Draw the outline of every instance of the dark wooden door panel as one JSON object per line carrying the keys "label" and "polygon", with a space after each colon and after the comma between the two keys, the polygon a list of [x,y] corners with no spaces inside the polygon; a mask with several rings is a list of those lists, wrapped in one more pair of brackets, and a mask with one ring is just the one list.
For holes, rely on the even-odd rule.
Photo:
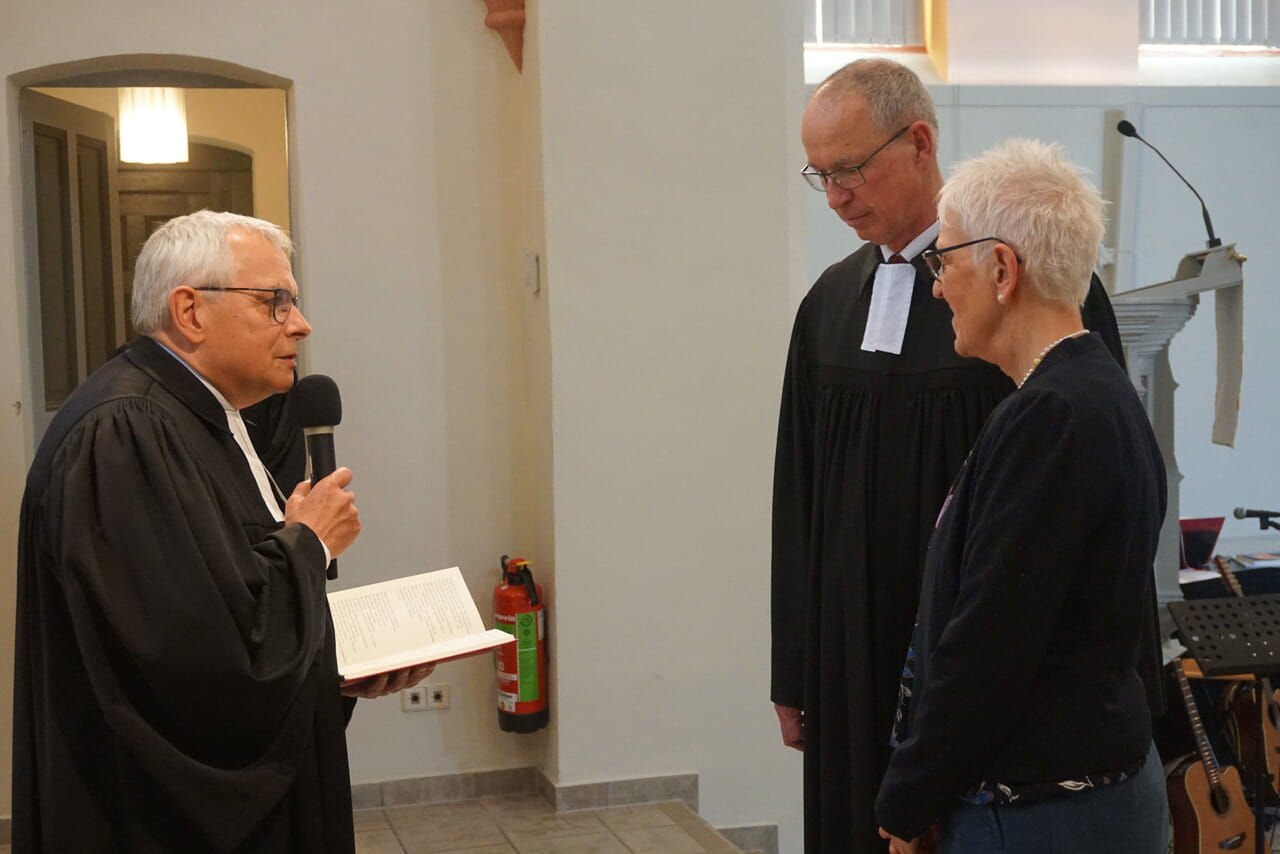
{"label": "dark wooden door panel", "polygon": [[142,245],[157,225],[174,217],[206,209],[253,215],[252,156],[210,144],[191,142],[189,146],[189,162],[184,164],[139,164],[121,163],[119,169],[119,204],[126,299],[131,299],[134,266]]}

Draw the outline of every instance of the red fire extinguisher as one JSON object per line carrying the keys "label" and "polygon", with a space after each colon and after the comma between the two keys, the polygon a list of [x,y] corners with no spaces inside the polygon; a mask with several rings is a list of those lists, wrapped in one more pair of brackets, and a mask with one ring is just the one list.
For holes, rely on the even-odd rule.
{"label": "red fire extinguisher", "polygon": [[545,610],[542,587],[534,582],[528,561],[519,558],[511,559],[504,555],[501,559],[503,578],[494,591],[495,628],[514,634],[517,642],[506,644],[495,651],[498,693],[498,716],[500,729],[506,732],[531,733],[547,725],[549,715],[547,691],[547,657]]}

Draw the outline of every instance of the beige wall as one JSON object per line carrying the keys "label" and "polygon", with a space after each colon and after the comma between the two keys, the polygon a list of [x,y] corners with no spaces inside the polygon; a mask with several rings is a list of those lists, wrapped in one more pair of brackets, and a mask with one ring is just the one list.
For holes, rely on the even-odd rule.
{"label": "beige wall", "polygon": [[770,488],[778,399],[789,328],[788,286],[796,271],[792,227],[801,215],[793,97],[802,91],[800,21],[793,4],[768,0],[655,0],[642,4],[603,4],[593,0],[557,0],[540,5],[543,177],[550,315],[554,461],[558,778],[569,784],[678,772],[699,773],[701,813],[717,826],[778,822],[786,851],[799,850],[800,754],[782,747],[769,694],[769,548]]}
{"label": "beige wall", "polygon": [[[285,227],[290,228],[285,92],[280,89],[185,89],[189,138],[193,140],[232,148],[253,156],[254,215]],[[118,120],[118,90],[114,88],[34,87],[37,91],[105,113]]]}

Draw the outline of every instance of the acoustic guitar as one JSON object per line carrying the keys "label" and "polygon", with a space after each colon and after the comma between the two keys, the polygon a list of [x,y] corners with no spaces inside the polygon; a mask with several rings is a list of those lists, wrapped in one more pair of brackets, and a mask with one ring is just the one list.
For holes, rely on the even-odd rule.
{"label": "acoustic guitar", "polygon": [[1182,763],[1169,775],[1167,789],[1174,834],[1173,847],[1174,854],[1209,854],[1213,852],[1243,850],[1253,831],[1254,819],[1245,799],[1238,771],[1232,766],[1220,767],[1214,757],[1194,700],[1181,660],[1175,660],[1173,666],[1195,739],[1197,756]]}
{"label": "acoustic guitar", "polygon": [[[1228,716],[1228,731],[1240,765],[1246,775],[1256,774],[1260,738],[1266,761],[1266,772],[1273,792],[1280,792],[1280,705],[1268,679],[1265,675],[1260,679],[1263,702],[1260,707],[1257,694],[1248,683],[1234,682],[1224,691],[1223,706]],[[1216,555],[1213,562],[1232,593],[1238,597],[1244,596],[1240,583],[1225,558]]]}

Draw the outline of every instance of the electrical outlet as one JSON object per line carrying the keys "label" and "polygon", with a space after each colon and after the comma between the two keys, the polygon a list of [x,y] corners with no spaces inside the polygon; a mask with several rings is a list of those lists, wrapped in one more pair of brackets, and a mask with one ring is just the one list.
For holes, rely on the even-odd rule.
{"label": "electrical outlet", "polygon": [[426,693],[426,705],[428,709],[435,710],[441,710],[449,708],[450,702],[450,695],[448,683],[437,683],[425,685]]}
{"label": "electrical outlet", "polygon": [[428,711],[428,685],[419,685],[414,687],[401,690],[401,706],[403,712]]}

